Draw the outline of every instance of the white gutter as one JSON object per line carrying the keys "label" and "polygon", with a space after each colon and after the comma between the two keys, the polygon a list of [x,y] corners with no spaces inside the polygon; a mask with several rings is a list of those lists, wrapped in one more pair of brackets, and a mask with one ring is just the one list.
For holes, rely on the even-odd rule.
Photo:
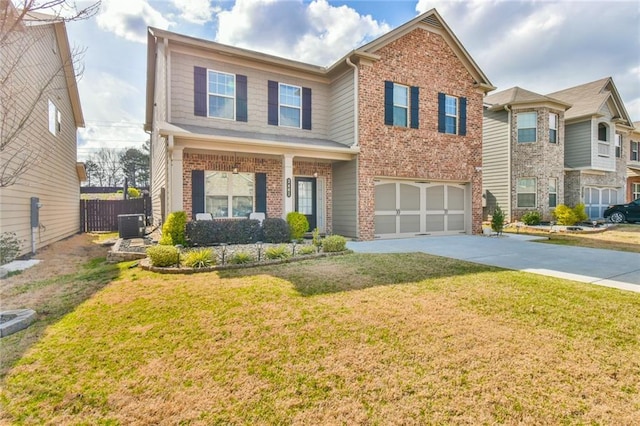
{"label": "white gutter", "polygon": [[359,140],[358,109],[359,111],[358,92],[359,82],[358,69],[357,65],[351,62],[350,57],[346,56],[346,64],[354,69],[354,143],[352,147],[359,147]]}
{"label": "white gutter", "polygon": [[505,105],[504,108],[508,115],[508,154],[507,166],[508,172],[509,185],[507,203],[507,209],[508,219],[510,223],[512,220],[512,191],[511,187],[513,183],[512,178],[512,128],[511,130],[512,122],[512,111],[509,107],[509,105]]}

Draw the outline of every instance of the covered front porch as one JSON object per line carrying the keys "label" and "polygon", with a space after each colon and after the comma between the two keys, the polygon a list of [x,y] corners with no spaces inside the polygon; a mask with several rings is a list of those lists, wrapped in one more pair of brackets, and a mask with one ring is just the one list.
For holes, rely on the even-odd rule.
{"label": "covered front porch", "polygon": [[285,217],[289,212],[296,211],[306,215],[311,229],[318,228],[320,232],[332,233],[332,192],[333,182],[332,163],[340,161],[351,161],[359,151],[331,141],[297,138],[293,140],[273,136],[257,135],[241,135],[236,132],[212,133],[214,129],[191,129],[183,127],[175,128],[166,135],[168,141],[170,156],[167,163],[168,169],[167,208],[169,212],[184,210],[191,219],[195,219],[197,213],[209,213],[215,218],[246,218],[252,213],[264,213],[266,217]]}

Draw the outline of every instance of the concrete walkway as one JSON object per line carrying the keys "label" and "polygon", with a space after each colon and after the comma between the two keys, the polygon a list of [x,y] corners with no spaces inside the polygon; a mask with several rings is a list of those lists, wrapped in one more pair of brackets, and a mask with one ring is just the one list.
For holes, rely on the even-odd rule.
{"label": "concrete walkway", "polygon": [[632,291],[640,293],[640,254],[608,250],[538,243],[531,241],[541,238],[514,234],[510,234],[500,237],[476,236],[465,235],[436,237],[432,236],[403,239],[383,240],[360,242],[348,242],[347,247],[355,252],[368,253],[387,253],[420,252],[488,265],[540,274]]}

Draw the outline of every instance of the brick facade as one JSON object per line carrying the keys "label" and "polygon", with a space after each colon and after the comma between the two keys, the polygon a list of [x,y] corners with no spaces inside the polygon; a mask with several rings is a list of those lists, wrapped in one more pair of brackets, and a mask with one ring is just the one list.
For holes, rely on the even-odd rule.
{"label": "brick facade", "polygon": [[[231,173],[234,165],[238,164],[239,172],[254,173],[266,173],[267,181],[267,217],[285,217],[284,210],[283,159],[275,157],[245,156],[235,156],[231,153],[213,153],[209,154],[184,151],[183,156],[183,208],[191,221],[192,207],[192,170],[219,171],[227,171]],[[316,172],[319,178],[324,178],[326,183],[325,188],[326,218],[327,233],[331,231],[332,192],[331,194],[332,182],[331,164],[322,162],[302,161],[293,159],[293,170],[294,176],[312,177]]]}
{"label": "brick facade", "polygon": [[[553,207],[549,207],[549,179],[553,178],[557,179],[557,194],[556,201],[557,205],[564,203],[565,186],[564,163],[564,110],[554,110],[544,107],[512,109],[511,132],[511,144],[512,160],[511,179],[512,183],[511,190],[512,220],[519,220],[526,213],[530,211],[536,211],[540,212],[544,220],[551,220]],[[537,142],[519,143],[518,138],[517,117],[519,113],[537,112]],[[532,208],[519,208],[517,202],[517,182],[519,178],[536,178],[536,206]],[[549,113],[558,114],[557,143],[549,143]]]}
{"label": "brick facade", "polygon": [[[363,64],[359,65],[359,137],[360,149],[358,173],[359,215],[359,238],[365,240],[374,239],[375,177],[405,178],[470,184],[472,203],[472,233],[481,233],[482,208],[481,195],[482,136],[483,92],[474,86],[473,78],[441,35],[418,28],[374,52],[382,58],[369,65]],[[419,86],[419,129],[384,125],[384,84],[386,80],[409,86]],[[455,97],[467,97],[467,136],[438,133],[438,95],[439,91]]]}

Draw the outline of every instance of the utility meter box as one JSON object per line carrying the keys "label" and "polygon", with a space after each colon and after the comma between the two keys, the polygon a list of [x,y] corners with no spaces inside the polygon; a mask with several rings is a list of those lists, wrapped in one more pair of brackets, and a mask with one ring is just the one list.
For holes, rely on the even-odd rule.
{"label": "utility meter box", "polygon": [[123,239],[140,238],[144,236],[145,226],[145,214],[123,214],[118,216],[118,223],[119,237]]}

